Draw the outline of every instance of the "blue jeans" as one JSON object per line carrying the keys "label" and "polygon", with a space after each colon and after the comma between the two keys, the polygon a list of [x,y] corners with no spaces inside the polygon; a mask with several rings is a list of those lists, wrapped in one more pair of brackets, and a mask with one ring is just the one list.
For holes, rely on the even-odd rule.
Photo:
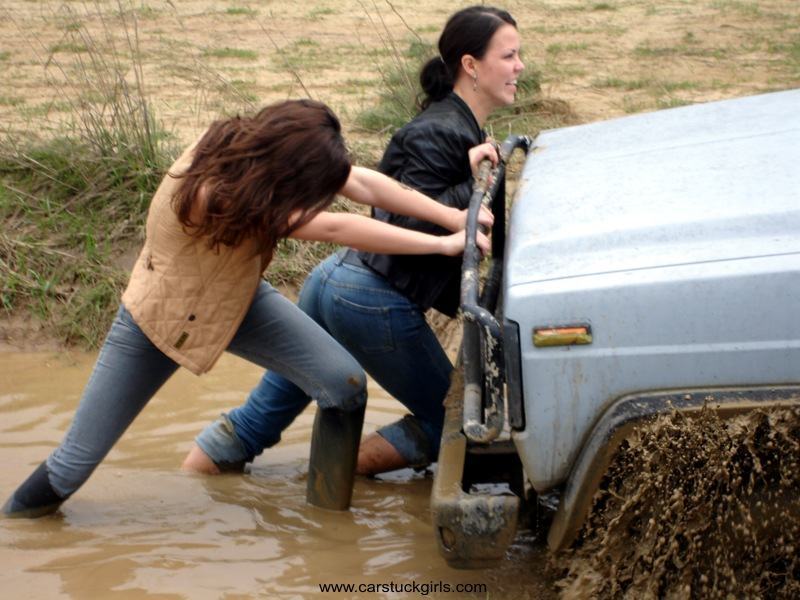
{"label": "blue jeans", "polygon": [[[155,393],[177,369],[178,365],[154,346],[137,325],[127,310],[121,305],[102,347],[72,423],[63,441],[47,458],[47,470],[50,484],[59,495],[66,498],[83,484]],[[366,403],[366,376],[356,361],[334,340],[292,303],[265,282],[261,282],[247,313],[227,350],[259,365],[281,373],[294,381],[323,408],[335,407],[345,410],[356,410]]]}
{"label": "blue jeans", "polygon": [[[423,466],[435,461],[438,453],[444,415],[443,403],[449,384],[452,365],[420,309],[381,276],[367,267],[344,263],[341,253],[330,256],[310,273],[301,291],[297,305],[337,340],[385,390],[409,409],[414,414],[380,429],[378,433],[394,446],[411,466]],[[310,399],[305,392],[279,374],[269,370],[245,402],[204,429],[195,440],[215,463],[249,462],[265,448],[277,444],[283,431],[307,405]]]}

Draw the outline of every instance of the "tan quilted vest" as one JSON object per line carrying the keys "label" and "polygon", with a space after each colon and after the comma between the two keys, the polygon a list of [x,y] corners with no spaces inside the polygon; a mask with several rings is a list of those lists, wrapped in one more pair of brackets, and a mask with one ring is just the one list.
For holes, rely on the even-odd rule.
{"label": "tan quilted vest", "polygon": [[[252,243],[246,243],[234,248],[221,246],[218,251],[212,251],[205,240],[190,236],[184,230],[171,206],[171,198],[180,180],[166,175],[152,199],[147,219],[145,243],[132,271],[129,283],[121,300],[144,333],[166,355],[196,374],[204,373],[211,368],[233,338],[251,303],[264,268],[260,255],[254,256]],[[170,173],[181,173],[191,162],[193,145],[170,168]]]}

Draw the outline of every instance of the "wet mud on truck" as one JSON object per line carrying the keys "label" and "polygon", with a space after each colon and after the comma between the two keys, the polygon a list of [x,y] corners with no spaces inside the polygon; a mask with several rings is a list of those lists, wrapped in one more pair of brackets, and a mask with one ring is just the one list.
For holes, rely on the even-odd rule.
{"label": "wet mud on truck", "polygon": [[[797,584],[800,506],[797,470],[800,444],[800,89],[684,107],[543,132],[534,139],[512,136],[503,144],[501,165],[477,178],[467,234],[474,240],[478,204],[491,204],[495,217],[491,265],[484,269],[473,240],[465,254],[462,287],[464,336],[454,380],[446,402],[446,422],[432,496],[432,512],[439,551],[452,567],[487,567],[502,559],[538,496],[555,499],[558,504],[545,535],[553,553],[582,546],[595,516],[615,503],[614,531],[641,537],[654,536],[653,547],[663,544],[673,571],[701,542],[689,538],[744,541],[755,549],[782,544],[790,550],[775,558],[784,577]],[[503,186],[505,162],[516,149],[526,155],[507,223]],[[659,515],[633,501],[637,487],[612,479],[616,476],[649,480]],[[646,437],[659,418],[669,420],[661,447],[648,445]],[[647,449],[647,457],[626,470],[618,462],[636,449]],[[721,460],[720,440],[726,440],[730,460]],[[704,557],[694,553],[694,568],[703,571]],[[693,576],[706,583],[713,567]],[[700,504],[709,512],[691,513]]]}

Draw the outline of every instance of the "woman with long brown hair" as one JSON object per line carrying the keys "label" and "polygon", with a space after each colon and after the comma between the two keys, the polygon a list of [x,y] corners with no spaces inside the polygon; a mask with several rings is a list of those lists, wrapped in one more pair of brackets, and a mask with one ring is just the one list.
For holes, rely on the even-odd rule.
{"label": "woman with long brown hair", "polygon": [[[461,260],[446,256],[406,256],[357,248],[329,258],[315,268],[306,279],[298,305],[342,344],[382,388],[408,408],[412,413],[365,436],[358,453],[357,473],[370,475],[409,466],[424,467],[437,459],[444,416],[443,401],[449,385],[452,363],[426,321],[425,312],[431,308],[452,317],[458,309]],[[438,41],[439,55],[427,62],[419,75],[424,95],[420,114],[394,134],[377,169],[393,178],[436,199],[442,206],[467,207],[473,186],[473,174],[483,158],[498,160],[483,128],[491,113],[514,102],[523,65],[520,58],[521,42],[515,19],[505,10],[480,4],[459,10],[449,18]],[[244,404],[223,415],[200,433],[184,464],[185,469],[212,474],[242,465],[279,441],[281,433],[311,400],[301,389],[275,372],[267,372]],[[372,211],[376,222],[390,223],[418,232],[441,234],[443,230],[430,220],[411,217],[394,210],[377,207]]]}
{"label": "woman with long brown hair", "polygon": [[147,218],[145,242],[65,439],[7,501],[2,510],[8,516],[33,517],[53,512],[87,480],[121,435],[165,381],[182,365],[197,375],[209,370],[225,349],[287,377],[323,407],[354,411],[366,403],[366,379],[360,365],[318,325],[261,278],[281,237],[329,241],[378,252],[458,255],[464,248],[464,232],[438,236],[406,230],[354,214],[324,212],[338,192],[358,202],[432,221],[454,232],[464,228],[464,211],[445,207],[377,172],[351,166],[338,119],[325,105],[308,99],[272,104],[251,117],[238,117],[216,122],[174,163],[153,197]]}

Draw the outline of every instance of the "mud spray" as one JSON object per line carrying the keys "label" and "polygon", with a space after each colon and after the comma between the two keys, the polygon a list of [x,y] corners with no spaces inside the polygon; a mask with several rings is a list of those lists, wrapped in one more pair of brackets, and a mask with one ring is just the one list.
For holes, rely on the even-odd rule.
{"label": "mud spray", "polygon": [[723,421],[708,407],[692,418],[676,414],[663,417],[634,433],[623,444],[598,492],[580,540],[572,549],[555,557],[551,562],[564,598],[800,598],[800,409],[772,409]]}

